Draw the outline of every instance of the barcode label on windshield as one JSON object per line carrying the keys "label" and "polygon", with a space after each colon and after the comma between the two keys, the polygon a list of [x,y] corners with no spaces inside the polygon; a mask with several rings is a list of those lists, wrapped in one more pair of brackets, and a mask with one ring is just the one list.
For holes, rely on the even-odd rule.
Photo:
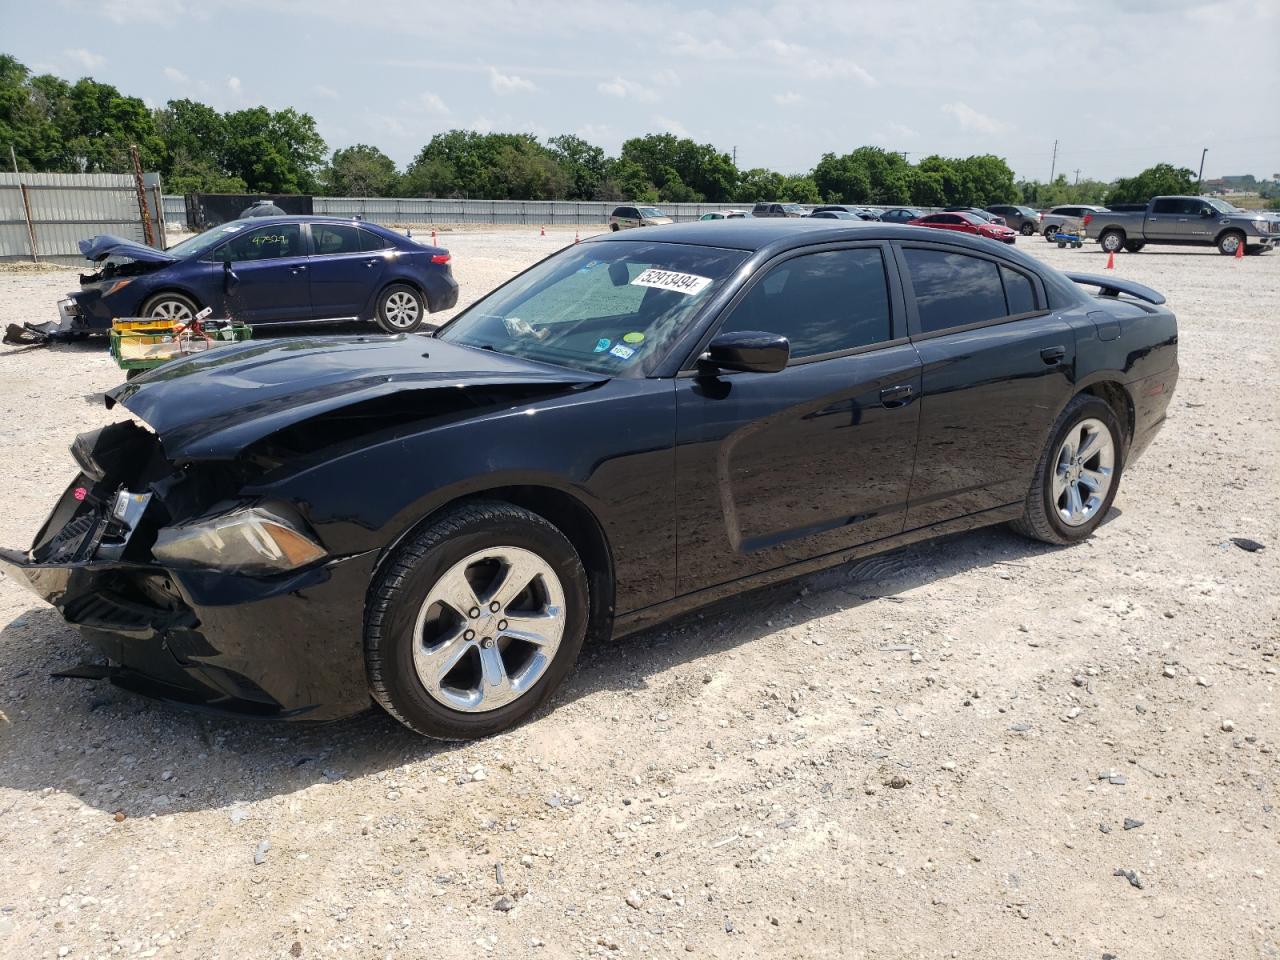
{"label": "barcode label on windshield", "polygon": [[650,268],[645,270],[631,281],[631,285],[636,285],[670,290],[688,295],[695,295],[712,283],[712,279],[695,275]]}

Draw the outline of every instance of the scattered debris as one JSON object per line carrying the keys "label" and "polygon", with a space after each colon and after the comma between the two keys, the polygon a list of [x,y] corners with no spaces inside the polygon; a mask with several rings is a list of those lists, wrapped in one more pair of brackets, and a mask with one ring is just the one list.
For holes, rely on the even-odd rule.
{"label": "scattered debris", "polygon": [[510,897],[504,895],[496,900],[493,905],[494,910],[505,913],[513,910],[516,905],[516,901]]}
{"label": "scattered debris", "polygon": [[641,909],[643,905],[643,900],[637,891],[631,890],[625,896],[625,903],[630,907],[637,910]]}
{"label": "scattered debris", "polygon": [[261,865],[265,863],[267,853],[270,849],[270,844],[268,840],[264,839],[258,844],[254,854],[253,859],[255,865]]}
{"label": "scattered debris", "polygon": [[1230,542],[1246,552],[1258,552],[1266,549],[1263,544],[1251,539],[1239,537],[1231,537]]}
{"label": "scattered debris", "polygon": [[1234,722],[1232,720],[1224,718],[1220,723],[1220,727],[1223,732],[1232,732],[1235,728]]}
{"label": "scattered debris", "polygon": [[1113,872],[1113,876],[1122,877],[1128,880],[1131,886],[1140,890],[1145,888],[1145,883],[1134,870],[1121,868],[1116,868]]}
{"label": "scattered debris", "polygon": [[1138,828],[1144,825],[1144,821],[1131,818],[1125,818],[1123,822],[1123,829],[1127,831]]}

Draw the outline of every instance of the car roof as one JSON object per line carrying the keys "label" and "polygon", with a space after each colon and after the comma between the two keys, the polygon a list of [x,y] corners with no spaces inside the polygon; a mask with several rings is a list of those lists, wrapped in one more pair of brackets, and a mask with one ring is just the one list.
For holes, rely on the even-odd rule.
{"label": "car roof", "polygon": [[381,225],[365,220],[359,220],[351,216],[327,215],[281,215],[264,217],[238,218],[219,225],[224,226],[237,223],[243,220],[245,224],[256,227],[275,224],[304,222],[315,223],[345,223],[376,227]]}
{"label": "car roof", "polygon": [[990,253],[990,241],[948,231],[926,231],[919,227],[874,221],[797,218],[754,218],[714,224],[695,221],[647,228],[643,230],[600,234],[583,242],[661,242],[695,245],[753,252],[772,247],[776,251],[818,243],[848,240],[877,240],[888,239],[954,243]]}

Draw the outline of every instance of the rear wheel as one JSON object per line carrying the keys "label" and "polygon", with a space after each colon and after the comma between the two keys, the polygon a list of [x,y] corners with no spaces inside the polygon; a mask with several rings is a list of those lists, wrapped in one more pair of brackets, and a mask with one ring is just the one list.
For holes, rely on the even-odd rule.
{"label": "rear wheel", "polygon": [[1036,232],[1035,227],[1031,222],[1027,221],[1022,223],[1020,230],[1021,236],[1031,236]]}
{"label": "rear wheel", "polygon": [[618,223],[610,223],[610,230],[613,232],[618,232],[620,228]]}
{"label": "rear wheel", "polygon": [[1121,429],[1112,408],[1104,401],[1091,395],[1079,395],[1070,402],[1057,421],[1039,462],[1025,503],[1023,516],[1012,523],[1014,529],[1028,537],[1054,544],[1070,544],[1087,538],[1102,521],[1116,494],[1123,466],[1123,446]]}
{"label": "rear wheel", "polygon": [[1049,225],[1044,227],[1042,234],[1046,240],[1053,242],[1058,231],[1058,227],[1054,225]]}
{"label": "rear wheel", "polygon": [[389,713],[419,734],[444,739],[465,739],[492,735],[523,720],[550,696],[570,671],[581,649],[588,621],[588,589],[585,571],[573,546],[555,526],[540,516],[506,502],[475,502],[447,512],[398,550],[371,587],[365,625],[365,656],[372,694]]}
{"label": "rear wheel", "polygon": [[147,318],[168,320],[178,323],[190,322],[199,310],[199,306],[187,295],[171,292],[156,294],[145,302],[140,315]]}
{"label": "rear wheel", "polygon": [[1217,245],[1220,254],[1228,256],[1234,256],[1239,248],[1245,243],[1245,239],[1244,235],[1236,231],[1227,231],[1218,238]]}
{"label": "rear wheel", "polygon": [[1099,243],[1104,251],[1110,253],[1118,252],[1124,248],[1126,241],[1125,234],[1121,230],[1110,229],[1103,232],[1099,238]]}
{"label": "rear wheel", "polygon": [[421,295],[416,289],[405,284],[393,284],[384,290],[379,298],[376,313],[376,321],[383,330],[389,333],[408,333],[416,330],[423,324],[426,314],[425,304]]}

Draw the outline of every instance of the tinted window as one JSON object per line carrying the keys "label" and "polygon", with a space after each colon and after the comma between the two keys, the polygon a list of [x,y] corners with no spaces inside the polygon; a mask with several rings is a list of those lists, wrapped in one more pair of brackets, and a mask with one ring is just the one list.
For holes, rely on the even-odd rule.
{"label": "tinted window", "polygon": [[783,335],[789,339],[793,359],[856,348],[891,339],[889,299],[882,255],[878,249],[856,249],[801,255],[776,266],[744,296],[724,325],[721,332],[753,330]]}
{"label": "tinted window", "polygon": [[1155,200],[1151,212],[1154,214],[1173,214],[1181,212],[1182,207],[1181,202],[1173,198],[1164,198]]}
{"label": "tinted window", "polygon": [[300,226],[295,223],[262,227],[236,236],[217,250],[214,255],[215,260],[237,262],[301,256]]}
{"label": "tinted window", "polygon": [[1033,284],[1030,278],[1026,275],[1001,265],[1000,272],[1004,282],[1007,304],[1007,311],[1009,315],[1017,315],[1034,312],[1037,308]]}
{"label": "tinted window", "polygon": [[920,318],[921,332],[926,334],[955,327],[997,319],[1006,315],[1005,296],[997,266],[994,262],[956,253],[907,248],[903,251],[907,262]]}
{"label": "tinted window", "polygon": [[311,227],[314,255],[332,255],[357,253],[361,250],[360,230],[353,225],[313,223]]}
{"label": "tinted window", "polygon": [[383,237],[368,230],[360,230],[360,249],[363,251],[375,251],[385,249],[391,245],[389,241]]}

